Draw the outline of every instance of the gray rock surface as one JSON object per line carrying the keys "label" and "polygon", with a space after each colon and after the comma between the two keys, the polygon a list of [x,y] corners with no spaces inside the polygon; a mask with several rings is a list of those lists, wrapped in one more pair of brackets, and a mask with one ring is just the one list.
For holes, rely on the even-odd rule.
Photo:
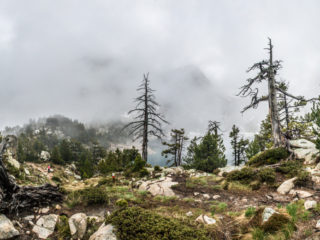
{"label": "gray rock surface", "polygon": [[7,239],[12,238],[19,235],[19,231],[15,229],[13,224],[12,223],[5,215],[1,214],[0,215],[0,239]]}

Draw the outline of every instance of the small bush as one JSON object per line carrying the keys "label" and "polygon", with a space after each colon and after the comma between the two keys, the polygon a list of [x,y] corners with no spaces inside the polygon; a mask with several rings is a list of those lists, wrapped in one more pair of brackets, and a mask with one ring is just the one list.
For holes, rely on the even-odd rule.
{"label": "small bush", "polygon": [[154,165],[154,171],[157,172],[161,172],[163,170],[159,167],[161,166],[156,165],[155,167]]}
{"label": "small bush", "polygon": [[68,220],[67,216],[61,215],[63,216],[59,216],[59,219],[56,225],[57,235],[58,235],[57,238],[59,240],[71,239],[71,234],[68,222]]}
{"label": "small bush", "polygon": [[300,170],[298,173],[297,178],[295,181],[295,185],[298,186],[305,186],[311,181],[311,177],[310,173],[304,170]]}
{"label": "small bush", "polygon": [[248,207],[245,212],[245,217],[249,218],[250,217],[254,215],[256,211],[255,207]]}
{"label": "small bush", "polygon": [[272,183],[274,183],[276,178],[275,172],[274,169],[268,168],[264,168],[259,171],[258,176],[261,182]]}
{"label": "small bush", "polygon": [[272,148],[274,149],[269,149],[259,153],[251,158],[247,163],[247,165],[252,166],[258,167],[263,165],[267,165],[274,164],[278,162],[283,159],[287,158],[289,154],[288,155],[288,151],[284,148]]}
{"label": "small bush", "polygon": [[246,167],[239,170],[235,170],[228,173],[227,177],[227,181],[237,181],[243,184],[248,184],[253,180],[255,179],[256,175],[255,171],[251,168],[250,167]]}
{"label": "small bush", "polygon": [[56,182],[61,183],[62,181],[59,177],[55,176],[54,177],[53,175],[52,180]]}
{"label": "small bush", "polygon": [[128,202],[124,199],[118,199],[116,202],[116,206],[121,207],[119,208],[124,208],[128,206]]}
{"label": "small bush", "polygon": [[80,192],[82,197],[83,202],[87,204],[87,205],[92,204],[102,204],[108,202],[108,198],[107,193],[104,188],[98,187],[89,187],[79,191]]}
{"label": "small bush", "polygon": [[286,209],[288,213],[292,218],[293,221],[295,222],[297,218],[298,205],[296,203],[292,203],[288,205],[287,205]]}
{"label": "small bush", "polygon": [[302,167],[302,162],[300,161],[294,160],[290,160],[285,162],[278,167],[277,166],[276,171],[287,175],[289,177],[293,177],[297,176],[298,173]]}
{"label": "small bush", "polygon": [[137,207],[132,207],[130,208],[125,208],[118,210],[114,212],[106,218],[106,224],[111,223],[117,230],[116,234],[119,239],[134,240],[138,239],[151,240],[162,240],[166,239],[185,240],[207,240],[211,239],[207,231],[198,229],[194,226],[190,226],[185,223],[179,221],[175,219],[170,219],[159,215],[151,211],[145,210],[141,208]]}
{"label": "small bush", "polygon": [[262,225],[262,229],[267,232],[274,232],[280,230],[285,224],[289,223],[289,218],[283,214],[275,213],[268,219],[269,220]]}
{"label": "small bush", "polygon": [[146,168],[142,168],[141,170],[140,168],[139,175],[140,177],[144,177],[149,176],[149,173],[147,169]]}

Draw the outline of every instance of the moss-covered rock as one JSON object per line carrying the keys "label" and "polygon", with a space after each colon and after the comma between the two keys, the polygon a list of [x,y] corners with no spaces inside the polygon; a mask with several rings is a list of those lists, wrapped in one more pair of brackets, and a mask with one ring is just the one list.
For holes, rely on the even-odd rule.
{"label": "moss-covered rock", "polygon": [[283,159],[287,158],[289,154],[287,150],[285,148],[279,147],[281,148],[277,148],[269,149],[259,153],[251,158],[247,163],[248,166],[252,166],[256,167],[266,165],[274,164],[278,162]]}
{"label": "moss-covered rock", "polygon": [[129,208],[124,208],[114,212],[106,218],[106,223],[111,223],[117,230],[116,234],[119,239],[134,240],[142,239],[147,240],[167,240],[171,239],[180,240],[191,240],[195,239],[202,240],[207,240],[211,239],[208,232],[205,230],[198,229],[194,226],[188,225],[175,219],[170,219],[159,215],[153,212],[137,207],[133,207]]}

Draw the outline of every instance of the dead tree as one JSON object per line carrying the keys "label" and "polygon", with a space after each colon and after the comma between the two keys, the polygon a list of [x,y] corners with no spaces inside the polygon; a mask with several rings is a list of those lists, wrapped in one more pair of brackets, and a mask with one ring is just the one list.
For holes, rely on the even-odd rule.
{"label": "dead tree", "polygon": [[3,162],[3,156],[6,149],[8,142],[6,137],[0,145],[0,213],[19,213],[19,211],[30,210],[34,207],[46,206],[54,203],[62,201],[63,196],[58,187],[53,186],[49,184],[44,184],[46,185],[36,187],[32,186],[21,186],[17,185],[13,178],[8,174]]}
{"label": "dead tree", "polygon": [[[247,79],[247,84],[242,86],[238,96],[246,97],[251,96],[251,103],[242,110],[242,113],[251,108],[257,108],[260,102],[268,101],[269,105],[269,111],[272,128],[272,133],[274,146],[277,147],[288,144],[286,137],[283,141],[283,136],[281,132],[280,126],[280,122],[278,106],[277,99],[277,93],[279,92],[288,97],[305,102],[318,100],[314,98],[306,100],[301,96],[295,96],[280,88],[277,84],[275,77],[279,69],[281,69],[281,61],[277,60],[273,60],[273,47],[271,39],[269,37],[269,43],[267,48],[269,55],[269,59],[256,63],[247,70],[247,73],[258,69],[258,73],[252,78]],[[267,81],[268,85],[268,94],[265,96],[259,96],[259,88],[254,88],[254,84],[264,82],[262,81]]]}
{"label": "dead tree", "polygon": [[162,123],[168,123],[161,114],[157,112],[159,105],[155,100],[154,91],[150,87],[149,74],[144,74],[142,84],[138,87],[137,91],[143,93],[135,99],[137,103],[136,107],[132,110],[127,113],[130,114],[135,114],[134,120],[125,126],[124,128],[131,128],[129,135],[134,136],[134,141],[141,139],[142,141],[142,157],[147,163],[148,155],[148,144],[149,136],[153,136],[161,139],[164,135],[162,128]]}

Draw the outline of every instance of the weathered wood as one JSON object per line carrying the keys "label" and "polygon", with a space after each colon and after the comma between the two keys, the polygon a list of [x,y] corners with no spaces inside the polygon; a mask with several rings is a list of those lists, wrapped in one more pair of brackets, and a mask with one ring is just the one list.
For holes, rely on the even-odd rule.
{"label": "weathered wood", "polygon": [[3,163],[3,154],[6,149],[6,140],[0,145],[0,213],[19,213],[19,211],[28,210],[32,210],[33,207],[37,207],[46,206],[57,202],[61,202],[63,198],[63,194],[59,190],[59,188],[48,184],[41,186],[19,186],[9,175]]}

